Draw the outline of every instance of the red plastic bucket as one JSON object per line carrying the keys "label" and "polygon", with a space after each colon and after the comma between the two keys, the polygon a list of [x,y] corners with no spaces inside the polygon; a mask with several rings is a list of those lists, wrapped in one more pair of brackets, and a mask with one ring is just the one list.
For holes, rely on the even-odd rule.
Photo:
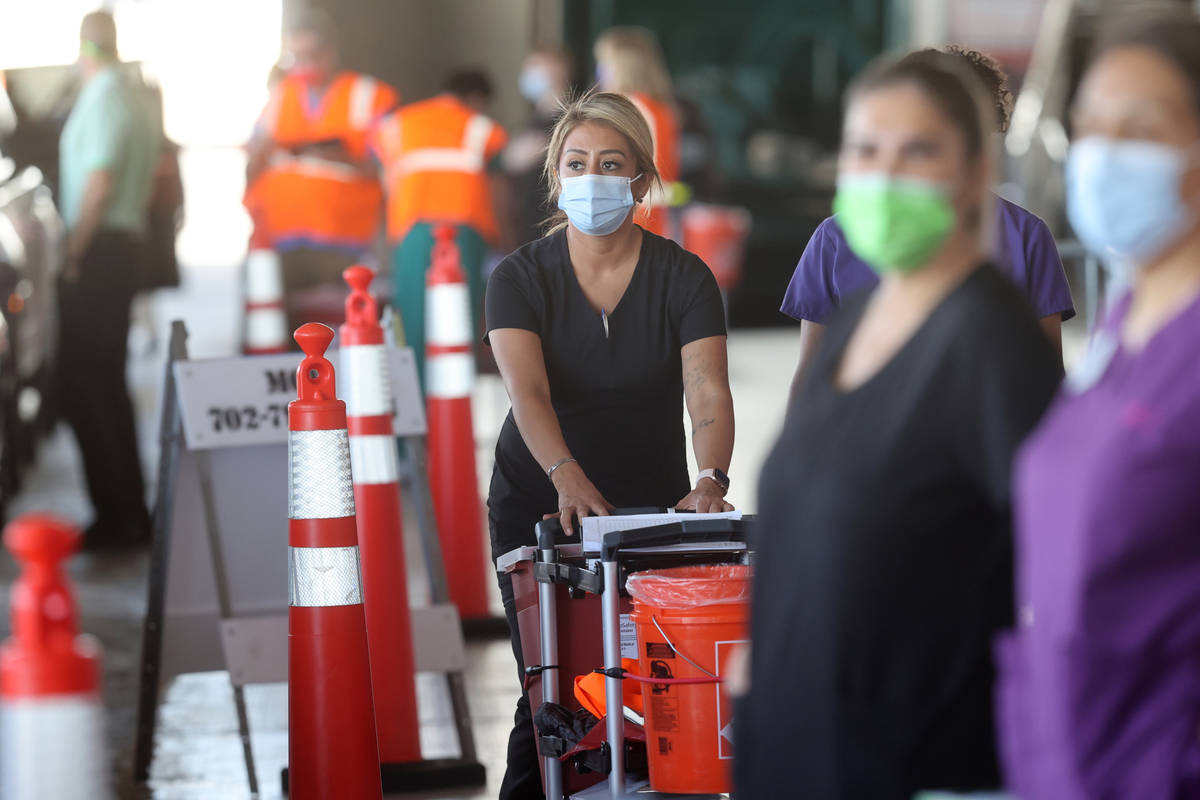
{"label": "red plastic bucket", "polygon": [[697,255],[709,266],[722,290],[732,290],[741,280],[746,241],[751,225],[750,215],[745,209],[702,204],[691,204],[682,211],[683,242],[685,249]]}
{"label": "red plastic bucket", "polygon": [[732,731],[732,706],[718,683],[731,652],[746,642],[751,568],[743,565],[706,565],[635,573],[626,582],[634,601],[631,618],[636,625],[640,674],[652,678],[705,681],[696,683],[645,683],[643,688],[650,780],[652,790],[670,793],[723,793],[731,791]]}

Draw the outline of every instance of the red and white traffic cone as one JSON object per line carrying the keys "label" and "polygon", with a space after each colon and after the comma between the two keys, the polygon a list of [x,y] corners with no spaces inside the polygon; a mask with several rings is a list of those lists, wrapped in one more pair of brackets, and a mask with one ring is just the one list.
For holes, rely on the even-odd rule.
{"label": "red and white traffic cone", "polygon": [[244,284],[245,310],[243,336],[243,352],[247,355],[287,352],[288,348],[287,335],[287,325],[281,265],[279,257],[273,250],[252,247],[248,253],[244,267]]}
{"label": "red and white traffic cone", "polygon": [[394,410],[387,349],[375,299],[367,290],[375,274],[362,265],[349,268],[342,274],[352,290],[346,302],[346,323],[339,328],[341,372],[347,415],[360,548],[375,709],[381,760],[386,764],[414,762],[421,759],[410,617],[408,603],[397,450],[392,418]]}
{"label": "red and white traffic cone", "polygon": [[0,799],[9,800],[96,800],[109,798],[101,687],[101,648],[94,638],[78,634],[74,596],[61,564],[77,548],[80,537],[75,526],[48,515],[26,515],[6,526],[3,543],[24,568],[20,578],[14,583],[11,595],[13,637],[0,646]]}
{"label": "red and white traffic cone", "polygon": [[437,227],[431,265],[427,275],[426,316],[426,374],[430,487],[443,551],[447,557],[447,580],[450,596],[464,621],[485,619],[490,617],[487,590],[491,575],[483,532],[481,505],[477,487],[476,458],[471,409],[471,391],[476,370],[472,351],[473,331],[469,292],[462,269],[453,226],[444,225]]}
{"label": "red and white traffic cone", "polygon": [[311,322],[296,330],[295,339],[306,355],[297,371],[298,399],[289,403],[289,774],[286,779],[291,798],[302,800],[382,799],[379,753],[373,704],[345,404],[336,397],[334,368],[324,355],[335,333],[329,327]]}

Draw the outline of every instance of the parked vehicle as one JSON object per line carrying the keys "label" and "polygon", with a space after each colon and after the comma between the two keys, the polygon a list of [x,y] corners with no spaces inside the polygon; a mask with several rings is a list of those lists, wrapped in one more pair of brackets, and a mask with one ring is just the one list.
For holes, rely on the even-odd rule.
{"label": "parked vehicle", "polygon": [[10,160],[0,158],[0,512],[16,489],[22,468],[32,462],[38,437],[52,425],[54,367],[58,327],[57,281],[63,267],[65,252],[65,228],[40,170],[33,166],[17,171]]}

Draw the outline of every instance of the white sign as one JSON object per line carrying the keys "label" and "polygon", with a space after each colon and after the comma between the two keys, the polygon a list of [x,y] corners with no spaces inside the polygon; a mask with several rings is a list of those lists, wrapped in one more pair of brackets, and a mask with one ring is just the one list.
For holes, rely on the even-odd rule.
{"label": "white sign", "polygon": [[621,657],[636,660],[638,657],[636,626],[632,620],[630,614],[621,614],[619,620],[620,639]]}
{"label": "white sign", "polygon": [[[304,355],[297,353],[177,362],[174,367],[188,449],[199,450],[287,443],[288,403],[297,397],[296,372]],[[393,424],[397,436],[423,435],[426,431],[425,415],[412,353],[407,347],[389,350],[392,393],[396,408]],[[325,355],[335,366],[340,363],[336,351],[331,350]]]}

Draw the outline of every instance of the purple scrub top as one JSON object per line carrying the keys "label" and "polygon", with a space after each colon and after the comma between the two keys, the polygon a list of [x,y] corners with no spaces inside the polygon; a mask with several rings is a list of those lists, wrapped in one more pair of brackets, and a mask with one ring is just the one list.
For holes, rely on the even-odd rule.
{"label": "purple scrub top", "polygon": [[1200,798],[1200,298],[1193,301],[1135,354],[1120,349],[1117,333],[1130,299],[1118,303],[1092,350],[1108,351],[1109,358],[1084,358],[1085,384],[1065,388],[1017,456],[1015,482],[1017,630],[997,641],[997,716],[1002,755],[1011,789],[1024,800]]}
{"label": "purple scrub top", "polygon": [[[997,251],[994,255],[998,267],[1006,271],[1029,298],[1039,318],[1060,313],[1064,322],[1076,315],[1068,284],[1055,242],[1045,223],[1033,213],[997,196]],[[869,266],[854,255],[834,217],[829,217],[818,226],[805,249],[787,289],[780,310],[791,318],[825,324],[829,314],[847,298],[878,283],[879,277]]]}

